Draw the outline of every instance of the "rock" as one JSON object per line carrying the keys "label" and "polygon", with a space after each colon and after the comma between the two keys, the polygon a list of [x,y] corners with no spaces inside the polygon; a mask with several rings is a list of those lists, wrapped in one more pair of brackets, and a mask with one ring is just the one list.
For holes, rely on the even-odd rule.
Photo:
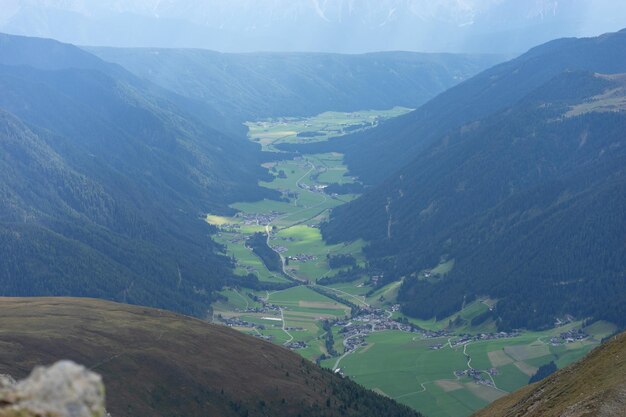
{"label": "rock", "polygon": [[16,382],[10,375],[4,374],[0,374],[0,389],[7,388],[12,386],[16,384]]}
{"label": "rock", "polygon": [[69,361],[61,361],[50,367],[36,367],[28,378],[17,383],[7,376],[0,374],[0,417],[103,417],[107,415],[104,406],[104,388],[101,377],[81,366]]}

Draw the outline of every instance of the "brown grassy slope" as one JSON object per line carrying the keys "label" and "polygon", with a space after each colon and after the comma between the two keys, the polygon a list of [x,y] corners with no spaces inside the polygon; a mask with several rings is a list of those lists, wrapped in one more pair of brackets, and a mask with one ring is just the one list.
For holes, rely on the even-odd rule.
{"label": "brown grassy slope", "polygon": [[542,381],[526,387],[498,400],[474,415],[474,417],[593,417],[626,416],[626,333],[622,333],[611,341],[597,348],[581,361],[559,371]]}
{"label": "brown grassy slope", "polygon": [[408,409],[319,368],[287,350],[223,327],[164,311],[88,299],[54,298],[0,298],[0,373],[7,373],[17,378],[25,377],[35,365],[52,363],[60,359],[70,359],[93,369],[103,376],[107,390],[107,408],[114,417],[135,416],[303,416],[417,416]]}

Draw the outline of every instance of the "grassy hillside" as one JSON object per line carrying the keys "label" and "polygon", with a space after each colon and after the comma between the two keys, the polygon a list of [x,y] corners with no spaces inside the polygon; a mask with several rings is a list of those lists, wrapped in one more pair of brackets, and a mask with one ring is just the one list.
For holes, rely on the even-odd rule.
{"label": "grassy hillside", "polygon": [[500,61],[500,56],[477,55],[429,54],[401,52],[353,55],[303,53],[279,53],[227,54],[204,50],[139,48],[133,49],[111,48],[87,48],[92,52],[107,61],[119,64],[135,74],[182,95],[203,101],[219,109],[227,117],[234,117],[243,122],[267,117],[310,116],[326,111],[354,111],[368,109],[383,109],[399,106],[415,108],[441,92]]}
{"label": "grassy hillside", "polygon": [[257,186],[257,179],[267,174],[260,167],[260,147],[236,136],[232,137],[200,120],[201,112],[190,111],[179,105],[188,101],[150,86],[119,67],[111,65],[73,46],[52,41],[3,35],[0,39],[0,188],[0,243],[3,255],[0,259],[0,280],[3,296],[52,295],[91,296],[167,308],[191,314],[205,315],[213,292],[232,277],[230,259],[216,254],[220,249],[210,238],[211,228],[202,219],[203,213],[231,213],[228,203],[272,196],[271,192]]}
{"label": "grassy hillside", "polygon": [[556,373],[542,381],[524,388],[498,400],[485,409],[475,414],[475,417],[502,417],[523,416],[527,417],[588,416],[618,416],[623,414],[626,397],[626,334],[621,334],[593,351],[584,359]]}
{"label": "grassy hillside", "polygon": [[0,313],[3,323],[0,333],[0,373],[7,373],[17,378],[26,376],[33,366],[52,363],[60,359],[70,359],[82,364],[102,375],[107,389],[107,409],[113,416],[129,416],[268,416],[389,416],[406,417],[419,415],[407,408],[320,368],[285,349],[221,326],[163,311],[87,299],[53,298],[0,298]]}

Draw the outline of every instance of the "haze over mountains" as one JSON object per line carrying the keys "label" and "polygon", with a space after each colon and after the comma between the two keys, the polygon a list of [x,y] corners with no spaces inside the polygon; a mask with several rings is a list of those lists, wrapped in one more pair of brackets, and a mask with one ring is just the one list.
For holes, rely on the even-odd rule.
{"label": "haze over mountains", "polygon": [[47,37],[82,45],[202,48],[227,52],[274,51],[305,51],[350,53],[392,50],[405,50],[425,52],[520,53],[535,45],[558,37],[594,35],[626,26],[626,4],[611,0],[536,0],[528,1],[506,0],[448,0],[435,2],[423,0],[271,0],[267,1],[241,0],[222,1],[178,0],[87,1],[83,0],[5,0],[0,11],[0,32]]}
{"label": "haze over mountains", "polygon": [[136,75],[177,93],[209,104],[220,111],[225,118],[236,118],[243,122],[271,117],[292,116],[311,116],[327,111],[355,111],[369,108],[384,109],[399,106],[415,108],[442,92],[504,59],[501,55],[431,54],[404,52],[375,53],[356,55],[289,53],[228,54],[200,50],[186,49],[130,48],[87,48],[105,61],[117,63]]}

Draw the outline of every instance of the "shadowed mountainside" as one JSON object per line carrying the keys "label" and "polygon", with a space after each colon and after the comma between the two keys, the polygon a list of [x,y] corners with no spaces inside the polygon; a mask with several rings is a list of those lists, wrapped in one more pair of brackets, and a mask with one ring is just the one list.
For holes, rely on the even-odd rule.
{"label": "shadowed mountainside", "polygon": [[[408,149],[397,149],[398,140],[414,139],[415,158],[378,186],[372,188],[360,198],[334,210],[329,223],[322,227],[325,238],[331,242],[364,238],[372,244],[365,250],[373,267],[385,272],[385,283],[405,277],[399,296],[404,313],[422,318],[445,317],[460,309],[463,303],[485,293],[500,300],[493,315],[502,329],[551,326],[555,318],[566,314],[603,319],[624,325],[626,302],[621,289],[626,269],[625,224],[622,219],[625,207],[624,133],[626,125],[624,78],[615,72],[626,71],[626,31],[591,39],[555,41],[531,51],[526,56],[494,68],[445,93],[412,114],[389,122],[415,131],[437,122],[442,124],[428,134],[428,145],[419,140],[424,138],[389,133],[390,124],[368,131],[389,152],[404,156]],[[447,260],[454,260],[454,268],[445,276],[426,279],[419,273]],[[562,70],[573,64],[607,69],[610,74]],[[563,71],[534,89],[524,92],[554,71]],[[514,104],[485,116],[479,117],[512,100]],[[372,151],[371,143],[364,137],[361,149]],[[414,117],[429,119],[423,123],[410,123]],[[371,161],[370,172],[376,172],[379,165]],[[381,153],[381,165],[385,165],[385,156]]]}
{"label": "shadowed mountainside", "polygon": [[495,55],[428,54],[404,52],[375,53],[356,55],[309,53],[266,53],[228,54],[198,49],[116,48],[85,48],[103,59],[120,65],[137,75],[184,96],[203,101],[220,110],[224,117],[247,121],[271,117],[298,116],[311,116],[327,111],[354,111],[370,109],[384,109],[399,106],[415,108],[450,87],[501,61],[503,57]]}
{"label": "shadowed mountainside", "polygon": [[379,184],[410,162],[447,134],[465,125],[497,113],[513,105],[564,71],[585,71],[612,74],[626,72],[626,30],[591,38],[577,38],[558,39],[536,47],[517,58],[495,66],[444,92],[412,112],[400,117],[386,121],[378,128],[335,139],[329,142],[302,146],[282,145],[284,149],[299,149],[304,153],[322,152],[333,150],[347,154],[345,159],[352,173],[368,184]]}
{"label": "shadowed mountainside", "polygon": [[[118,66],[108,64],[78,48],[50,40],[0,35],[0,231],[0,281],[3,296],[57,295],[89,296],[167,308],[201,316],[206,314],[213,291],[232,278],[230,259],[216,254],[221,250],[210,238],[211,228],[200,217],[207,212],[229,212],[228,203],[272,196],[270,192],[257,186],[257,180],[268,174],[260,168],[260,148],[239,134],[230,135],[219,130],[233,131],[216,118],[204,118],[213,111],[139,79]],[[217,129],[208,123],[217,122]]]}

